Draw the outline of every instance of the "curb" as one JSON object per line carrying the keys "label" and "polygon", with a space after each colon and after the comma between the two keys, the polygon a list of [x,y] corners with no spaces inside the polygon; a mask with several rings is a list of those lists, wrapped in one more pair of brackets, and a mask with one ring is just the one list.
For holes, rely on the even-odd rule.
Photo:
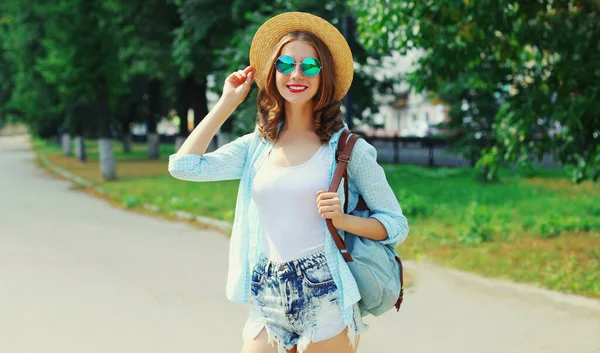
{"label": "curb", "polygon": [[29,134],[26,132],[1,132],[0,135],[0,137],[15,137],[22,136],[26,136]]}
{"label": "curb", "polygon": [[[198,216],[182,211],[175,211],[173,214],[176,219],[187,221],[193,220],[206,227],[229,235],[232,229],[232,225],[230,222],[218,220],[202,216]],[[106,191],[101,187],[86,179],[73,174],[64,169],[63,169],[52,164],[43,153],[37,153],[45,167],[69,180],[86,188],[91,189],[103,195],[107,195]],[[144,203],[142,208],[155,212],[159,212],[160,207],[152,204]]]}
{"label": "curb", "polygon": [[[417,278],[419,271],[424,270],[441,273],[445,277],[450,278],[454,281],[478,291],[487,293],[491,295],[509,295],[534,305],[544,305],[552,307],[556,310],[566,312],[573,315],[600,317],[600,300],[553,291],[529,284],[518,283],[506,280],[484,277],[470,273],[443,267],[427,262],[415,262],[410,260],[402,262],[407,270],[416,272]],[[230,235],[232,228],[232,223],[202,216],[198,216],[182,211],[174,211],[174,217],[181,220],[188,221],[193,220],[207,227]],[[40,158],[46,167],[59,174],[71,181],[106,195],[104,189],[83,178],[75,175],[61,168],[54,166],[43,154],[39,153]],[[144,203],[143,208],[156,212],[160,210],[158,206]],[[418,283],[414,288],[409,288],[409,292],[416,291],[418,287]]]}
{"label": "curb", "polygon": [[88,188],[93,189],[97,192],[103,194],[107,193],[99,186],[95,185],[90,181],[88,180],[73,174],[61,168],[57,167],[50,162],[43,153],[38,153],[38,155],[45,166],[54,172],[66,178],[71,181]]}

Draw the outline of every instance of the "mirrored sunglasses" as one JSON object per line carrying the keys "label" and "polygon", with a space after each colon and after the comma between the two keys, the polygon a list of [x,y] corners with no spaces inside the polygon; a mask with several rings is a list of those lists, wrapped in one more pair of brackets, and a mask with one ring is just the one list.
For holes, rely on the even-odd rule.
{"label": "mirrored sunglasses", "polygon": [[278,57],[275,63],[275,66],[278,72],[282,74],[288,74],[292,73],[296,65],[301,65],[302,72],[308,77],[314,77],[320,73],[322,67],[320,62],[316,58],[310,57],[305,58],[301,63],[296,63],[292,57],[287,55],[283,55]]}

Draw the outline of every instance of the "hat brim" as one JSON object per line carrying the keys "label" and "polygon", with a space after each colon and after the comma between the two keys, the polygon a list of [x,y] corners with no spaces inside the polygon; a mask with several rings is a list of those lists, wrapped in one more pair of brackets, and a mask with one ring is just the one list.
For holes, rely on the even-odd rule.
{"label": "hat brim", "polygon": [[269,63],[275,47],[282,37],[293,31],[304,31],[312,33],[322,40],[332,54],[334,64],[335,96],[337,100],[341,100],[347,93],[351,85],[354,73],[354,63],[351,50],[346,40],[336,27],[318,16],[301,12],[289,12],[275,16],[264,23],[257,31],[252,41],[250,51],[250,64],[255,70],[255,79],[259,88],[264,88]]}

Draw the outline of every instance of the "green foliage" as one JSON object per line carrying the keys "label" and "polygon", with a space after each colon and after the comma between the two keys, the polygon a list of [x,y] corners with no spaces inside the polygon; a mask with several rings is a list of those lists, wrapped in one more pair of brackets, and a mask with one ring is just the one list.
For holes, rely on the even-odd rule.
{"label": "green foliage", "polygon": [[36,8],[38,15],[45,18],[41,43],[45,54],[39,57],[36,67],[46,82],[56,86],[64,103],[76,98],[80,98],[88,102],[96,100],[100,94],[111,89],[118,89],[121,84],[121,69],[117,59],[118,45],[116,41],[117,32],[110,19],[117,14],[115,8],[109,2],[81,0],[54,4],[50,3],[39,4]]}
{"label": "green foliage", "polygon": [[109,1],[88,1],[48,2],[36,0],[10,1],[3,4],[3,9],[7,19],[2,27],[3,34],[0,38],[3,50],[3,56],[9,62],[14,83],[14,87],[7,106],[24,121],[29,125],[32,132],[44,136],[55,135],[61,125],[66,131],[73,131],[72,121],[67,119],[69,104],[78,99],[90,103],[103,99],[110,101],[122,86],[121,73],[116,53],[118,49],[115,36],[116,32],[111,20],[115,16],[113,3]]}
{"label": "green foliage", "polygon": [[403,213],[408,217],[418,217],[416,216],[424,217],[432,215],[434,213],[432,205],[429,203],[422,197],[405,189],[396,189],[395,194],[398,200],[402,200],[402,209]]}
{"label": "green foliage", "polygon": [[600,176],[600,114],[600,46],[588,44],[600,42],[600,8],[593,1],[550,1],[521,2],[512,0],[393,2],[382,0],[350,0],[358,16],[362,42],[369,48],[387,52],[393,49],[403,54],[415,51],[419,53],[416,69],[406,78],[415,90],[428,89],[451,106],[449,113],[453,120],[447,125],[457,133],[458,146],[475,160],[483,156],[478,165],[488,179],[493,179],[504,162],[513,162],[521,166],[530,165],[534,158],[540,158],[544,152],[556,152],[560,162],[573,167],[572,180],[578,182],[587,179],[597,180]]}
{"label": "green foliage", "polygon": [[[10,115],[10,111],[8,108],[8,103],[11,98],[15,83],[12,73],[14,72],[13,64],[6,56],[2,41],[0,39],[0,130],[3,125],[7,123]],[[0,38],[4,36],[3,26],[0,23]]]}
{"label": "green foliage", "polygon": [[38,58],[44,54],[44,49],[41,45],[41,39],[43,35],[43,19],[34,6],[38,3],[33,0],[26,0],[19,2],[14,0],[0,3],[1,22],[0,27],[0,53],[2,67],[0,70],[2,90],[2,115],[10,114],[18,117],[22,121],[29,125],[31,131],[47,135],[50,129],[50,135],[54,134],[58,127],[57,121],[64,108],[61,103],[56,88],[44,80],[42,76],[37,70]]}
{"label": "green foliage", "polygon": [[123,76],[127,79],[138,76],[154,78],[163,80],[173,73],[174,67],[171,58],[171,44],[173,40],[173,31],[180,26],[180,21],[176,6],[170,2],[160,1],[156,2],[138,1],[128,1],[126,2],[115,2],[113,9],[116,15],[112,21],[120,28],[117,34],[120,47],[118,55],[120,61],[123,65]]}
{"label": "green foliage", "polygon": [[174,3],[178,6],[180,17],[181,25],[173,31],[172,50],[172,59],[179,69],[179,76],[183,78],[189,75],[200,78],[205,77],[224,65],[217,54],[217,50],[227,48],[232,39],[234,25],[242,25],[242,23],[234,23],[231,8],[233,4],[232,0],[219,1],[215,0],[201,0],[197,1],[175,0]]}
{"label": "green foliage", "polygon": [[538,234],[543,238],[551,238],[556,237],[563,233],[570,232],[581,232],[600,231],[600,220],[596,217],[591,218],[591,217],[572,216],[570,217],[556,217],[548,218],[540,217],[537,221],[535,229]]}
{"label": "green foliage", "polygon": [[463,229],[458,236],[458,240],[465,245],[478,245],[484,242],[488,242],[492,241],[494,236],[493,215],[487,207],[479,205],[475,202],[473,202],[467,207]]}
{"label": "green foliage", "polygon": [[563,231],[563,227],[560,221],[554,218],[548,219],[543,219],[543,218],[538,221],[537,226],[537,232],[539,232],[540,236],[544,238],[550,238],[558,236]]}
{"label": "green foliage", "polygon": [[134,208],[140,205],[141,203],[141,199],[138,197],[130,195],[128,195],[123,198],[123,205],[128,208]]}

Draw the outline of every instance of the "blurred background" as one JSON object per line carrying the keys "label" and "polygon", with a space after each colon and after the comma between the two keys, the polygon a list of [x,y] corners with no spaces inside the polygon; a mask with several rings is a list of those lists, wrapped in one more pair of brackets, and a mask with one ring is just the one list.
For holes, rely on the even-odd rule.
{"label": "blurred background", "polygon": [[[304,11],[323,17],[339,28],[350,43],[355,59],[355,80],[343,106],[346,122],[377,148],[379,159],[411,225],[410,237],[397,249],[405,259],[425,260],[478,274],[532,284],[563,293],[600,299],[600,24],[600,2],[593,0],[447,0],[425,1],[376,0],[298,0],[122,0],[4,0],[0,2],[0,125],[5,136],[28,132],[41,167],[56,167],[86,180],[115,205],[171,218],[184,214],[232,222],[238,182],[185,183],[168,176],[167,160],[219,98],[225,76],[248,65],[249,47],[256,29],[269,17],[287,11]],[[256,87],[211,142],[211,151],[254,128],[256,113]]]}

